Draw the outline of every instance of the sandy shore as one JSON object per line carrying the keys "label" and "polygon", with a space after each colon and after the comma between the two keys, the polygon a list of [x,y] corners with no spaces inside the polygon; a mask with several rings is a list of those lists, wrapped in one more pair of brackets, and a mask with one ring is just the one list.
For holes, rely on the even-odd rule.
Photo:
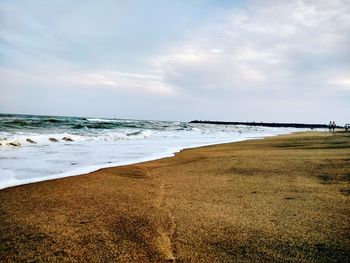
{"label": "sandy shore", "polygon": [[322,133],[310,132],[264,139],[185,150],[173,157],[135,165],[105,169],[85,175],[15,187],[0,191],[0,262],[165,262],[169,261],[186,262],[348,262],[350,253],[350,133]]}

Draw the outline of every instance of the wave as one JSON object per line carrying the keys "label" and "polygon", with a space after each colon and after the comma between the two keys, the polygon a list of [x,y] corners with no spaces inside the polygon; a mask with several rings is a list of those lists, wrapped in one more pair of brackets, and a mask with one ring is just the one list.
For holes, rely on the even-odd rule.
{"label": "wave", "polygon": [[92,122],[120,122],[119,120],[113,119],[109,119],[93,118],[88,118],[85,120]]}
{"label": "wave", "polygon": [[[142,147],[148,151],[137,152],[137,149],[141,147],[138,141],[133,144],[127,144],[124,148],[119,145],[111,149],[114,157],[116,154],[119,158],[108,156],[104,156],[106,153],[106,149],[103,145],[102,147],[94,146],[93,151],[98,151],[99,155],[89,153],[89,151],[80,154],[65,152],[57,151],[56,159],[51,157],[47,157],[47,150],[41,154],[43,164],[38,169],[37,165],[34,170],[31,170],[34,159],[28,162],[22,162],[22,158],[17,158],[21,155],[13,156],[16,160],[11,164],[6,167],[0,168],[0,189],[9,187],[19,185],[72,176],[84,174],[103,168],[126,165],[134,163],[143,162],[171,156],[183,149],[215,144],[246,140],[253,137],[246,135],[237,136],[208,138],[206,140],[195,141],[193,137],[190,141],[177,140],[176,144],[170,143],[165,140],[163,145],[158,145],[152,149],[148,149],[148,147]],[[269,133],[255,133],[253,138],[260,138],[290,132],[286,130],[280,130],[279,132]],[[129,136],[137,136],[144,135],[152,132],[147,130],[139,132],[129,133]],[[80,161],[83,163],[72,170],[72,164],[70,159],[73,155],[75,161]],[[134,150],[136,154],[130,155],[130,147]],[[10,161],[7,160],[2,163],[6,164]],[[13,151],[19,153],[21,151]],[[49,163],[49,166],[44,165]]]}
{"label": "wave", "polygon": [[99,122],[97,123],[80,123],[72,125],[71,129],[110,129],[116,128],[120,127],[116,124],[107,122]]}
{"label": "wave", "polygon": [[62,143],[71,143],[73,144],[78,142],[91,141],[98,141],[103,142],[123,140],[131,140],[144,139],[152,136],[153,132],[149,130],[140,130],[135,132],[112,132],[100,134],[87,134],[83,135],[67,133],[41,134],[22,134],[12,135],[5,137],[0,137],[0,147],[13,148],[23,146],[36,146],[53,144]]}
{"label": "wave", "polygon": [[28,129],[45,128],[68,127],[74,123],[79,122],[84,120],[80,118],[71,118],[67,117],[67,118],[60,117],[54,118],[56,117],[26,117],[28,118],[21,117],[17,118],[11,117],[4,117],[0,116],[0,129],[3,130],[14,130],[12,129],[19,130]]}
{"label": "wave", "polygon": [[79,130],[82,129],[92,130],[95,129],[111,129],[124,128],[147,129],[157,129],[162,127],[161,123],[154,122],[148,121],[126,120],[95,118],[62,117],[37,117],[33,116],[29,117],[18,116],[20,117],[6,116],[0,115],[0,131],[14,131],[33,130],[40,129],[44,130],[49,129],[53,130],[62,129],[66,130],[73,129]]}
{"label": "wave", "polygon": [[182,122],[151,121],[147,120],[129,120],[123,119],[101,118],[68,117],[50,116],[15,115],[8,115],[0,114],[0,131],[13,133],[23,131],[39,132],[40,131],[45,132],[48,130],[53,133],[57,132],[57,131],[70,133],[75,130],[80,131],[85,131],[121,129],[136,129],[145,130],[172,131],[189,131],[193,129],[194,125]]}

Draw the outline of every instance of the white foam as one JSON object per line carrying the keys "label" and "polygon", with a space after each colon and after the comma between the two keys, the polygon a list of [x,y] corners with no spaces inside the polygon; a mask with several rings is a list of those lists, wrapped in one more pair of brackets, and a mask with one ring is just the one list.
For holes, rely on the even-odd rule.
{"label": "white foam", "polygon": [[110,119],[93,118],[92,118],[88,118],[87,120],[93,122],[120,122],[120,120]]}
{"label": "white foam", "polygon": [[[227,130],[220,128],[215,130],[205,125],[189,131],[176,131],[172,130],[162,131],[141,130],[137,129],[120,131],[98,131],[100,133],[80,135],[66,133],[31,135],[31,139],[38,142],[38,144],[25,143],[28,134],[18,134],[14,135],[18,141],[22,142],[26,147],[3,147],[0,151],[0,189],[13,186],[85,174],[103,168],[119,166],[148,161],[171,156],[183,149],[222,143],[235,142],[255,138],[259,138],[292,132],[295,129],[261,129],[231,128]],[[59,139],[70,136],[74,141],[70,142],[61,141],[57,143],[49,141],[50,136]]]}
{"label": "white foam", "polygon": [[[150,130],[135,131],[125,130],[124,132],[108,131],[109,132],[81,135],[77,134],[63,133],[39,134],[27,133],[23,133],[5,137],[5,136],[0,137],[0,147],[7,147],[30,146],[44,144],[44,145],[52,143],[69,143],[87,141],[107,141],[126,140],[143,139],[151,136],[153,132]],[[64,137],[72,139],[72,141],[64,141]],[[11,145],[11,143],[20,144],[17,146]],[[33,142],[28,141],[28,139],[32,140]],[[54,139],[58,141],[50,140]]]}

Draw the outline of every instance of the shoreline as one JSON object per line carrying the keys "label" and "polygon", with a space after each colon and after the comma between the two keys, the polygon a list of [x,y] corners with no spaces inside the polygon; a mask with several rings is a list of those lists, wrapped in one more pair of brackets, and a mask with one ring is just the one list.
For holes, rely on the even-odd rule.
{"label": "shoreline", "polygon": [[92,165],[79,168],[61,173],[47,176],[43,177],[24,179],[19,180],[19,179],[8,180],[8,182],[0,182],[0,191],[9,188],[18,186],[23,185],[31,184],[46,181],[53,180],[70,177],[83,175],[98,171],[102,169],[139,164],[146,162],[159,160],[165,158],[174,157],[178,153],[184,150],[224,144],[240,142],[250,140],[262,139],[272,137],[297,133],[302,132],[308,132],[306,131],[291,131],[289,132],[280,132],[269,135],[261,135],[261,137],[249,137],[245,138],[237,139],[233,141],[231,140],[211,143],[207,143],[202,145],[191,145],[184,147],[172,148],[164,152],[150,155],[150,156],[133,160],[121,162],[116,162],[96,165]]}
{"label": "shoreline", "polygon": [[350,253],[350,240],[348,235],[350,228],[350,208],[348,204],[350,196],[350,133],[309,132],[270,137],[260,140],[250,140],[182,150],[173,157],[142,163],[103,169],[88,174],[8,188],[0,191],[0,261],[9,262],[37,261],[50,262],[70,262],[74,261],[97,262],[298,262],[348,262]]}
{"label": "shoreline", "polygon": [[[246,125],[250,126],[267,127],[276,127],[280,128],[283,127],[290,128],[321,129],[329,129],[329,125],[325,124],[305,123],[296,123],[266,122],[254,122],[256,121],[248,122],[242,122],[222,121],[213,121],[207,120],[209,121],[197,120],[193,120],[188,123],[210,124],[221,125]],[[335,126],[335,128],[344,128],[341,126]]]}

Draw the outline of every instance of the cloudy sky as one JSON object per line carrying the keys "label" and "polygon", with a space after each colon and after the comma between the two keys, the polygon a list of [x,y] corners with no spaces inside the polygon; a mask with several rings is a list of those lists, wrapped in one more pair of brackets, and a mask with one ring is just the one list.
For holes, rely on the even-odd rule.
{"label": "cloudy sky", "polygon": [[0,0],[0,112],[13,113],[176,120],[207,119],[241,121],[275,121],[316,122],[327,123],[332,119],[340,123],[350,122],[350,0],[254,0],[250,1],[236,0],[99,0]]}

